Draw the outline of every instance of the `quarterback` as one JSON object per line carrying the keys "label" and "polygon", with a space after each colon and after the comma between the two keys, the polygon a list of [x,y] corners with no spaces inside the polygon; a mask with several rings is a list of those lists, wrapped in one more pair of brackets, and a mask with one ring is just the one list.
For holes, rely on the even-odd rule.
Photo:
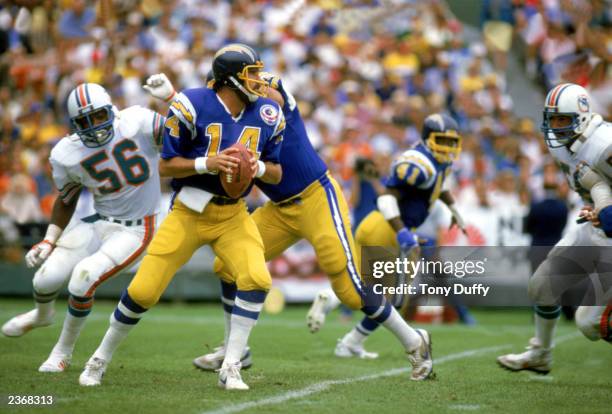
{"label": "quarterback", "polygon": [[[60,193],[54,204],[51,221],[43,241],[35,245],[26,255],[26,264],[30,267],[41,266],[34,276],[33,286],[36,309],[13,318],[2,326],[3,335],[15,337],[23,335],[33,328],[50,325],[53,319],[55,298],[66,281],[70,279],[68,309],[61,334],[49,357],[38,369],[42,372],[62,372],[69,366],[74,346],[93,304],[95,290],[103,282],[133,264],[142,255],[152,239],[155,228],[155,219],[161,199],[158,167],[158,149],[161,142],[164,117],[146,108],[135,106],[119,111],[112,103],[109,95],[102,86],[90,82],[77,86],[69,95],[67,104],[71,125],[75,132],[61,140],[52,150],[50,156],[53,180]],[[73,214],[82,188],[87,188],[93,193],[95,214],[67,226]]]}
{"label": "quarterback", "polygon": [[[559,299],[564,290],[595,273],[609,277],[612,268],[609,261],[612,244],[612,192],[610,186],[612,179],[612,127],[597,114],[592,113],[590,98],[586,90],[578,85],[565,83],[555,86],[547,95],[544,108],[542,128],[550,152],[566,175],[570,186],[580,195],[585,205],[581,214],[588,221],[564,236],[550,252],[545,260],[536,270],[530,280],[528,288],[530,297],[535,303],[535,335],[530,341],[526,352],[501,356],[496,359],[501,366],[513,371],[530,370],[545,374],[551,370],[554,332],[561,310]],[[574,319],[580,331],[590,340],[602,339],[612,343],[612,296],[603,297],[608,306],[579,306]],[[609,288],[604,282],[604,291]],[[590,246],[580,250],[579,246]]]}
{"label": "quarterback", "polygon": [[[300,239],[307,239],[314,248],[322,268],[329,276],[333,289],[344,304],[353,309],[360,309],[386,327],[400,340],[413,367],[411,378],[416,381],[428,378],[432,371],[432,362],[429,336],[426,331],[412,329],[381,295],[377,295],[362,283],[349,220],[348,207],[340,187],[310,143],[295,99],[283,86],[282,82],[278,77],[268,74],[261,75],[269,83],[268,92],[282,107],[287,123],[280,160],[284,175],[280,183],[267,183],[259,179],[256,184],[271,199],[265,205],[257,209],[252,215],[263,241],[266,261],[273,259]],[[218,369],[228,352],[227,346],[232,343],[233,328],[230,323],[236,304],[236,275],[223,256],[218,255],[213,266],[222,279],[222,302],[226,320],[225,343],[214,352],[194,359],[195,366],[206,370]],[[161,90],[171,90],[166,77],[155,75],[151,80],[158,84]],[[246,349],[242,356],[242,366],[247,367],[251,365],[250,352]],[[155,95],[162,98],[168,92]]]}
{"label": "quarterback", "polygon": [[230,44],[217,51],[213,60],[214,87],[189,89],[177,95],[170,93],[166,100],[172,100],[165,125],[160,164],[160,175],[173,177],[172,186],[175,192],[172,210],[160,226],[137,273],[111,316],[110,326],[100,345],[88,362],[79,380],[82,386],[99,385],[115,349],[146,311],[155,305],[178,269],[203,245],[209,244],[217,256],[222,258],[235,276],[235,300],[230,319],[231,332],[224,361],[219,373],[219,386],[225,389],[249,389],[240,376],[241,357],[245,351],[249,335],[258,318],[271,283],[271,278],[265,263],[262,239],[242,197],[230,198],[221,184],[219,172],[232,173],[240,160],[233,156],[238,150],[230,147],[237,142],[244,144],[254,154],[249,165],[251,174],[262,182],[279,183],[283,174],[278,160],[285,126],[284,114],[278,104],[264,96],[259,85],[264,83],[258,75],[263,66],[257,53],[245,44]]}

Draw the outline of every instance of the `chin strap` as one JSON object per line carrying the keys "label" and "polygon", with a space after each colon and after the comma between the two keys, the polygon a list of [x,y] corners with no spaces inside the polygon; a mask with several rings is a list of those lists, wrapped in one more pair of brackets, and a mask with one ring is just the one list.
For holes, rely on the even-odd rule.
{"label": "chin strap", "polygon": [[256,95],[251,93],[238,81],[232,76],[229,76],[229,79],[236,87],[238,89],[247,97],[250,102],[254,102],[260,97]]}

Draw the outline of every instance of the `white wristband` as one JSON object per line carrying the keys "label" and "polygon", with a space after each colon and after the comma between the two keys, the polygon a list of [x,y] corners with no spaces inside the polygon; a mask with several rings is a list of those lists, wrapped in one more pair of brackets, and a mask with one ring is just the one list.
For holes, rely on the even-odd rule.
{"label": "white wristband", "polygon": [[258,160],[258,169],[256,174],[255,177],[258,178],[262,177],[265,174],[266,170],[266,166],[264,162],[260,160]]}
{"label": "white wristband", "polygon": [[377,207],[387,221],[397,217],[401,216],[398,204],[396,197],[390,194],[383,194],[377,198]]}
{"label": "white wristband", "polygon": [[45,235],[44,240],[46,240],[52,244],[55,244],[61,235],[63,231],[60,227],[54,224],[49,224]]}
{"label": "white wristband", "polygon": [[195,171],[199,174],[204,174],[208,172],[207,163],[207,158],[209,157],[199,157],[194,160],[194,167]]}

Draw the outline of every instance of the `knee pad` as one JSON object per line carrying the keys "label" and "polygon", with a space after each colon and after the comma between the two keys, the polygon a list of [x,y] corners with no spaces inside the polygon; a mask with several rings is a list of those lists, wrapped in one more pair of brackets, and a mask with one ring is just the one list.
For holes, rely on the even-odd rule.
{"label": "knee pad", "polygon": [[362,308],[363,302],[360,296],[354,291],[346,290],[341,292],[335,291],[336,295],[341,302],[341,303],[352,310],[358,310]]}
{"label": "knee pad", "polygon": [[51,295],[58,292],[62,287],[70,275],[70,272],[54,264],[47,261],[42,266],[35,274],[33,281],[33,291],[39,295]]}
{"label": "knee pad", "polygon": [[252,272],[251,274],[240,276],[236,279],[236,285],[239,290],[248,291],[255,290],[264,291],[268,292],[272,285],[272,281],[271,277],[269,273],[266,268],[266,271]]}
{"label": "knee pad", "polygon": [[147,289],[146,286],[133,286],[133,283],[128,286],[127,291],[131,300],[141,307],[145,309],[149,309],[153,307],[158,302],[160,297],[163,292],[158,292],[153,289]]}
{"label": "knee pad", "polygon": [[217,256],[214,260],[213,266],[213,270],[216,275],[223,281],[230,284],[235,282],[235,278],[230,273],[228,268],[222,260]]}
{"label": "knee pad", "polygon": [[69,293],[74,296],[81,297],[86,297],[93,296],[96,287],[102,282],[105,275],[109,270],[115,267],[115,263],[107,256],[100,252],[84,259],[76,265],[72,273],[68,287]]}
{"label": "knee pad", "polygon": [[578,328],[588,340],[595,341],[601,339],[600,318],[601,320],[601,308],[597,307],[579,306],[575,314],[575,322]]}

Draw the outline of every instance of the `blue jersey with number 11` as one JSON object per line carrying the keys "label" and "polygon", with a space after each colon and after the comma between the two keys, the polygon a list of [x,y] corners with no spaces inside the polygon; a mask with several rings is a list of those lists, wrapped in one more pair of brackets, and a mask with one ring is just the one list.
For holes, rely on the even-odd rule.
{"label": "blue jersey with number 11", "polygon": [[[168,159],[179,157],[193,159],[204,156],[208,157],[213,156],[236,143],[241,143],[253,152],[260,160],[275,163],[280,163],[279,156],[285,123],[282,111],[278,104],[269,99],[259,98],[256,102],[246,106],[242,112],[234,119],[214,90],[205,87],[186,90],[179,94],[172,103],[165,125],[165,130],[161,158]],[[194,187],[217,195],[228,196],[222,187],[218,174],[203,174],[172,179],[172,188],[177,191],[184,186]]]}
{"label": "blue jersey with number 11", "polygon": [[451,163],[441,163],[435,159],[429,149],[424,144],[419,144],[406,151],[393,161],[390,173],[386,183],[386,187],[396,190],[399,194],[398,202],[401,218],[405,226],[409,228],[415,228],[421,225],[428,216],[430,207],[439,197],[445,178],[450,172]]}

